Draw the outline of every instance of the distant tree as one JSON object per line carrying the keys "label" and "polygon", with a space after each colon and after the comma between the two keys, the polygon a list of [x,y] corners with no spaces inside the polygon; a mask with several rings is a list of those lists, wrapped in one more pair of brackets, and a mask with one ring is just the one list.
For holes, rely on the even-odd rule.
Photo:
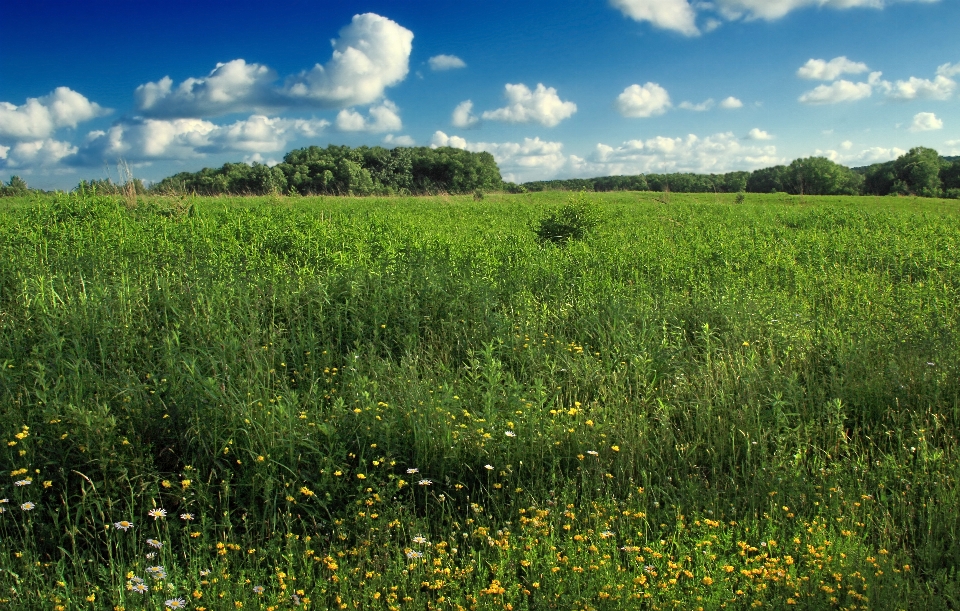
{"label": "distant tree", "polygon": [[851,170],[824,157],[810,157],[795,160],[788,166],[785,178],[788,192],[795,194],[816,195],[859,195],[864,178]]}
{"label": "distant tree", "polygon": [[893,169],[900,186],[896,182],[891,190],[904,189],[909,193],[927,197],[939,197],[943,189],[940,176],[942,162],[938,152],[932,149],[923,147],[916,147],[897,159],[893,164]]}
{"label": "distant tree", "polygon": [[16,196],[23,195],[29,192],[29,189],[26,182],[22,178],[17,175],[13,175],[6,184],[0,183],[0,196]]}
{"label": "distant tree", "polygon": [[754,193],[786,192],[787,188],[786,184],[787,178],[787,167],[782,165],[759,169],[751,173],[746,184],[746,191]]}

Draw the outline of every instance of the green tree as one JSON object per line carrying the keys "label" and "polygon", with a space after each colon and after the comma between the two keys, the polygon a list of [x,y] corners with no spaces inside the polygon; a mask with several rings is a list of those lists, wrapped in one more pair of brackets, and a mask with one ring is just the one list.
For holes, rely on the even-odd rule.
{"label": "green tree", "polygon": [[897,159],[892,166],[896,176],[908,193],[926,197],[940,197],[943,187],[940,176],[942,162],[938,152],[932,149],[924,147],[916,147]]}
{"label": "green tree", "polygon": [[818,195],[858,195],[862,187],[863,177],[849,169],[834,162],[824,157],[811,157],[794,160],[786,170],[786,187],[789,192],[795,194]]}

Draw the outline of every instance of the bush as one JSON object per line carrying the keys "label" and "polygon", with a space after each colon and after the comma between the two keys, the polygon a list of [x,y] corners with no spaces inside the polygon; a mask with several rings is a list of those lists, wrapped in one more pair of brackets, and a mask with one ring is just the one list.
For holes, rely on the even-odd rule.
{"label": "bush", "polygon": [[550,242],[562,245],[571,240],[582,240],[602,222],[599,207],[588,200],[585,192],[581,191],[566,204],[554,210],[547,216],[541,219],[535,232],[540,242]]}

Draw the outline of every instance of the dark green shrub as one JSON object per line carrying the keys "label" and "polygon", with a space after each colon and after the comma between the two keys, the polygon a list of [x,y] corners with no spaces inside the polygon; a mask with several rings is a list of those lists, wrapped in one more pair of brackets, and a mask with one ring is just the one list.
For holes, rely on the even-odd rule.
{"label": "dark green shrub", "polygon": [[571,240],[582,240],[601,223],[601,214],[598,206],[588,200],[585,191],[576,195],[566,204],[554,210],[540,220],[535,232],[540,243],[549,242],[562,245]]}

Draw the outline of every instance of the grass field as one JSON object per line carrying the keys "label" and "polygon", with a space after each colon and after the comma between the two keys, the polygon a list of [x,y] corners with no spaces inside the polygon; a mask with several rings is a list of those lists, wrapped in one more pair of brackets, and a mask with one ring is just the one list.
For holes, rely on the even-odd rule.
{"label": "grass field", "polygon": [[21,609],[714,609],[723,608],[951,609],[960,607],[960,307],[960,202],[944,200],[751,196],[737,206],[732,195],[590,194],[604,221],[593,235],[562,247],[536,241],[537,221],[572,194],[543,193],[505,196],[386,199],[366,198],[152,199],[131,210],[118,198],[66,196],[0,202],[0,466],[10,475],[0,485],[0,608]]}

